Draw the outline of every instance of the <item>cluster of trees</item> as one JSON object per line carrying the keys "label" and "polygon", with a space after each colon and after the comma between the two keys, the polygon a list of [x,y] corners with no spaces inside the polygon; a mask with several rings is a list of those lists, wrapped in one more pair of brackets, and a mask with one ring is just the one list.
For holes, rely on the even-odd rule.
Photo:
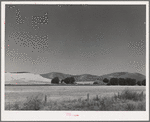
{"label": "cluster of trees", "polygon": [[103,82],[106,83],[108,83],[110,81],[106,78],[104,78]]}
{"label": "cluster of trees", "polygon": [[67,84],[74,84],[75,82],[75,78],[73,77],[68,77],[64,79],[60,82],[62,83],[63,82]]}
{"label": "cluster of trees", "polygon": [[51,82],[51,83],[55,84],[59,84],[59,79],[60,78],[56,77],[52,79]]}
{"label": "cluster of trees", "polygon": [[[107,85],[131,85],[129,86],[137,85],[141,86],[142,85],[146,86],[146,80],[145,79],[142,81],[137,81],[136,83],[136,79],[126,78],[127,79],[121,78],[111,78],[110,80],[106,78],[102,81],[105,83],[107,83]],[[70,84],[74,84],[75,82],[75,78],[73,77],[68,77],[66,78],[62,80],[61,79],[61,83]],[[51,83],[55,84],[59,84],[60,81],[58,77],[56,77],[52,79]],[[94,82],[93,84],[98,84],[98,82]]]}
{"label": "cluster of trees", "polygon": [[146,80],[136,82],[136,79],[126,78],[127,79],[121,78],[112,78],[109,80],[106,78],[102,81],[108,84],[106,85],[131,85],[129,86],[138,85],[142,85],[146,86]]}
{"label": "cluster of trees", "polygon": [[95,81],[93,84],[99,84],[99,83]]}
{"label": "cluster of trees", "polygon": [[[62,84],[63,82],[67,84],[74,84],[75,82],[75,78],[73,77],[68,77],[66,78],[62,80],[61,81]],[[55,84],[59,84],[60,81],[58,77],[56,77],[52,79],[51,83]]]}
{"label": "cluster of trees", "polygon": [[142,85],[146,86],[146,80],[144,79],[143,81],[139,81],[138,80],[137,85],[141,86]]}

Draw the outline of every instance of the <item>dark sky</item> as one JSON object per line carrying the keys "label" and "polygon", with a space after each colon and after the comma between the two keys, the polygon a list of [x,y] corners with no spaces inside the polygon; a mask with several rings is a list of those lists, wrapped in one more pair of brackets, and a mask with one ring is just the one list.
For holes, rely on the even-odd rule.
{"label": "dark sky", "polygon": [[20,5],[12,6],[6,6],[6,25],[5,23],[6,29],[5,55],[6,53],[5,62],[6,62],[5,67],[7,72],[26,71],[34,73],[38,73],[59,72],[71,74],[90,74],[101,75],[114,72],[138,72],[144,74],[146,73],[145,64],[146,54],[145,50],[146,40],[146,27],[145,23],[146,19],[146,6],[137,5],[133,6],[129,5],[117,5],[119,6],[110,5],[106,6],[102,5],[93,6],[89,5],[88,6],[74,5],[69,6],[61,5]]}

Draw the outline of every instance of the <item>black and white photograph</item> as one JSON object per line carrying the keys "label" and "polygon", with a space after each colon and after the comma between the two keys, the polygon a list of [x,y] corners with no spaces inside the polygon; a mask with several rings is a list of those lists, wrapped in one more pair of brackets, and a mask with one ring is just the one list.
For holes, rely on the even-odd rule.
{"label": "black and white photograph", "polygon": [[[81,115],[88,112],[96,112],[95,116],[101,115],[101,112],[116,112],[125,113],[124,115],[129,112],[141,112],[145,113],[149,111],[148,103],[149,77],[149,49],[148,26],[149,22],[147,13],[148,2],[131,4],[124,2],[115,5],[111,0],[110,4],[98,2],[63,2],[39,2],[33,1],[28,3],[24,2],[19,3],[10,1],[2,4],[3,10],[1,15],[2,31],[1,49],[2,67],[1,86],[3,87],[1,93],[4,112],[17,112],[18,114],[22,112],[45,112],[64,112],[64,117],[78,118],[85,117]],[[147,119],[149,114],[145,114],[141,120],[147,115]],[[105,115],[105,120],[110,118]],[[120,115],[118,119],[122,119]],[[59,116],[54,117],[59,118]]]}

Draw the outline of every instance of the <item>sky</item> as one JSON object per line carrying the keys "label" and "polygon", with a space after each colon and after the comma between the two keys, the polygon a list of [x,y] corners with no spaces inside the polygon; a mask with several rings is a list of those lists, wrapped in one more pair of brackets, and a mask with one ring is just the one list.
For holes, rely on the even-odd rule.
{"label": "sky", "polygon": [[145,75],[146,71],[145,67],[146,57],[146,6],[138,5],[117,5],[119,6],[111,5],[6,5],[5,28],[5,68],[6,72],[28,72],[40,74],[48,73],[53,72],[59,72],[69,74],[86,74],[101,75],[116,72],[137,72]]}

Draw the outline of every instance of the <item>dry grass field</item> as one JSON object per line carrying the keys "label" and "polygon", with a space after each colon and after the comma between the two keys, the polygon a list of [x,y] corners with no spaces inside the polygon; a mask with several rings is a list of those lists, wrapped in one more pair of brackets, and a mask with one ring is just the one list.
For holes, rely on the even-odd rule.
{"label": "dry grass field", "polygon": [[[145,110],[145,87],[143,86],[5,86],[5,109],[8,110],[13,110],[11,109],[20,110],[30,110],[28,109],[35,110]],[[89,94],[89,99],[87,98],[87,94]],[[25,107],[21,108],[23,107],[21,106],[27,106]]]}

